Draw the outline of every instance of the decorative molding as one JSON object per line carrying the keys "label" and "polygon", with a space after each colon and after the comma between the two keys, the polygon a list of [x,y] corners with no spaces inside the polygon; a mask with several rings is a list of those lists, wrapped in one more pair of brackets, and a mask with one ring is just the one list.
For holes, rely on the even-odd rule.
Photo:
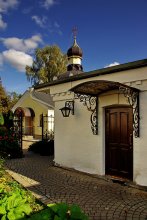
{"label": "decorative molding", "polygon": [[67,92],[54,93],[50,95],[53,97],[60,96],[71,95],[73,93],[69,91],[65,91]]}
{"label": "decorative molding", "polygon": [[135,137],[139,137],[139,118],[140,120],[139,113],[139,91],[135,90],[134,89],[123,86],[120,86],[119,89],[120,93],[124,94],[124,95],[128,100],[129,105],[132,106],[133,110],[133,127],[134,135]]}
{"label": "decorative molding", "polygon": [[136,81],[135,80],[136,85],[141,85],[142,83],[142,81],[140,80]]}
{"label": "decorative molding", "polygon": [[91,128],[94,135],[97,135],[98,133],[98,97],[89,95],[75,94],[75,98],[77,98],[81,101],[80,102],[84,103],[82,104],[87,107],[88,111],[91,111],[92,113],[90,118],[91,124]]}

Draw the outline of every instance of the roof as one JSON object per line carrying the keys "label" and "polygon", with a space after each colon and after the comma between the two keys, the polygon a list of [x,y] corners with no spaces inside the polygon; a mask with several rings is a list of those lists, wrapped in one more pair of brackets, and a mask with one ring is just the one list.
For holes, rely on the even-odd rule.
{"label": "roof", "polygon": [[54,106],[54,103],[52,98],[50,94],[48,93],[39,92],[34,90],[33,90],[31,94],[32,96],[32,98],[34,98],[38,100],[39,101],[41,101],[51,106]]}
{"label": "roof", "polygon": [[61,73],[58,77],[58,81],[60,79],[65,79],[67,77],[75,76],[75,75],[83,73],[83,71],[79,70],[70,70],[72,71],[68,71],[62,74]]}
{"label": "roof", "polygon": [[144,60],[140,60],[123,64],[118,65],[111,67],[104,68],[88,72],[85,72],[72,76],[69,77],[69,74],[68,77],[58,79],[49,83],[45,83],[35,86],[35,89],[43,88],[51,86],[68,82],[75,81],[82,79],[90,78],[93,77],[107,74],[116,73],[122,71],[134,69],[143,67],[147,66],[147,59],[142,59]]}
{"label": "roof", "polygon": [[35,100],[40,103],[47,107],[47,108],[54,109],[54,103],[50,94],[48,93],[40,92],[36,91],[32,88],[30,89],[25,91],[24,93],[14,106],[13,105],[12,111],[14,112],[19,106],[20,108],[22,104],[25,99],[30,96],[33,100]]}

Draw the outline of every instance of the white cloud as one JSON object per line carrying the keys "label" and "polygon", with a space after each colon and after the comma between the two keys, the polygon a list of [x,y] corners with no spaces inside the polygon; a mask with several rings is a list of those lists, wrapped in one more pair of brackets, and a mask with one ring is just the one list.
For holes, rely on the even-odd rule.
{"label": "white cloud", "polygon": [[30,52],[38,47],[38,44],[42,42],[42,39],[40,35],[35,35],[30,38],[26,39],[17,38],[15,37],[7,38],[2,38],[0,39],[3,43],[4,46],[8,49],[13,49],[18,51],[27,52],[29,53]]}
{"label": "white cloud", "polygon": [[18,0],[0,0],[0,12],[6,12],[9,10],[7,9],[15,8],[16,8],[16,7],[18,4],[19,3]]}
{"label": "white cloud", "polygon": [[60,28],[60,26],[55,20],[54,25],[56,28]]}
{"label": "white cloud", "polygon": [[11,65],[19,71],[21,72],[25,72],[25,68],[27,64],[28,65],[31,66],[33,62],[33,58],[27,53],[31,53],[32,52],[38,47],[39,43],[42,43],[42,39],[40,35],[34,35],[31,38],[25,39],[18,38],[14,37],[10,38],[1,38],[0,40],[7,49],[0,54],[0,65],[2,66],[4,61],[5,62],[10,63]]}
{"label": "white cloud", "polygon": [[115,66],[121,64],[119,63],[115,61],[116,62],[114,62],[110,64],[105,66],[105,68]]}
{"label": "white cloud", "polygon": [[53,25],[54,27],[53,26],[54,30],[53,32],[58,33],[56,34],[62,35],[63,34],[60,28],[60,27],[59,23],[55,21]]}
{"label": "white cloud", "polygon": [[0,66],[4,65],[3,64],[3,57],[1,53],[0,55]]}
{"label": "white cloud", "polygon": [[43,8],[48,9],[55,4],[55,1],[53,0],[44,0],[42,3],[42,7],[45,7]]}
{"label": "white cloud", "polygon": [[33,7],[27,7],[29,8],[24,8],[22,12],[24,14],[29,14],[33,9]]}
{"label": "white cloud", "polygon": [[36,15],[32,16],[32,21],[33,19],[36,23],[38,25],[42,28],[45,28],[46,24],[47,18],[48,17],[44,16],[42,18]]}
{"label": "white cloud", "polygon": [[[19,3],[18,0],[0,0],[0,13],[2,13],[0,14],[5,13],[10,9],[16,8],[16,7],[18,4]],[[7,23],[3,21],[2,15],[1,14],[0,16],[0,29],[5,29],[7,27]]]}
{"label": "white cloud", "polygon": [[63,34],[61,30],[60,29],[60,25],[56,21],[52,23],[48,21],[47,17],[45,16],[40,17],[36,15],[33,15],[32,17],[32,21],[33,19],[36,23],[38,25],[42,28],[46,28],[46,30],[47,30],[51,33],[56,33],[60,35],[61,35]]}
{"label": "white cloud", "polygon": [[7,27],[7,23],[4,22],[1,14],[0,16],[0,29],[5,29]]}
{"label": "white cloud", "polygon": [[19,71],[21,72],[25,72],[25,68],[27,64],[28,65],[31,66],[33,62],[33,58],[29,55],[23,52],[17,51],[13,49],[12,49],[2,52],[3,60],[9,63],[15,68]]}

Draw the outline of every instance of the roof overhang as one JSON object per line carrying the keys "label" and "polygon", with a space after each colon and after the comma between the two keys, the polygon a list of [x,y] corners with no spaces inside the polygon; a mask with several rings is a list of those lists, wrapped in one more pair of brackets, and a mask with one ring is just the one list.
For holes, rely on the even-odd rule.
{"label": "roof overhang", "polygon": [[121,87],[131,89],[129,90],[137,91],[135,92],[139,91],[138,89],[134,88],[118,82],[102,80],[93,80],[95,81],[90,81],[82,83],[70,89],[70,91],[71,91],[77,94],[89,95],[94,96],[98,96],[102,94],[103,93],[113,90],[119,90]]}

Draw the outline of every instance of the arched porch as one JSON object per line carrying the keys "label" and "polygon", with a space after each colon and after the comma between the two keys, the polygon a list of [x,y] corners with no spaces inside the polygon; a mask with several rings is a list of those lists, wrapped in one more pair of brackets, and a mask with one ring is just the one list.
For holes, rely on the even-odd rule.
{"label": "arched porch", "polygon": [[33,136],[34,134],[34,121],[35,113],[33,109],[31,108],[22,107],[18,107],[15,111],[14,114],[15,118],[17,118],[21,115],[22,116],[23,130],[23,135],[28,136]]}

